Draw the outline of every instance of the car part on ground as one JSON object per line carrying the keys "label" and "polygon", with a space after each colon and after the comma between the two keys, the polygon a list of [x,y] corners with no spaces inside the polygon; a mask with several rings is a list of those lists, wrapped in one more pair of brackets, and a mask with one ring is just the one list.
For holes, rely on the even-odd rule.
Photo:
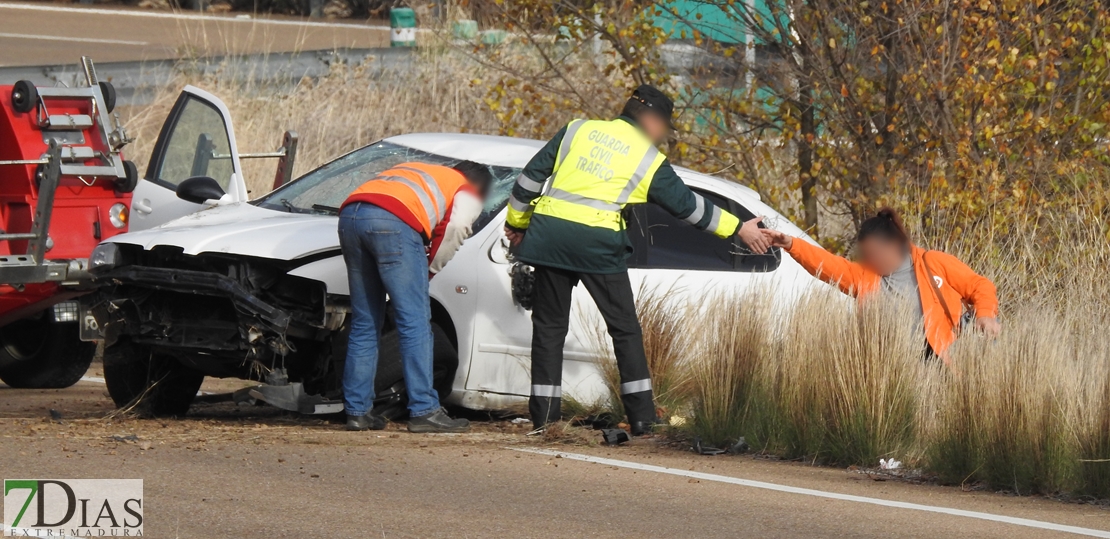
{"label": "car part on ground", "polygon": [[628,432],[623,429],[617,428],[600,429],[605,445],[619,445],[627,442],[631,439]]}

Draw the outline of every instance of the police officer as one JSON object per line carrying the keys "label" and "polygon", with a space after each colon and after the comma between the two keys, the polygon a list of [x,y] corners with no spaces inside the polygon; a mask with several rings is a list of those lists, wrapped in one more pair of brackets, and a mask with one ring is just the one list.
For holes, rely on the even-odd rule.
{"label": "police officer", "polygon": [[[768,241],[759,230],[760,217],[744,222],[688,189],[656,146],[665,141],[672,128],[673,102],[658,89],[646,84],[637,88],[616,120],[574,120],[557,133],[521,172],[509,201],[506,236],[517,248],[517,258],[535,267],[531,369],[532,383],[529,410],[536,429],[560,419],[563,348],[568,329],[573,287],[581,282],[593,298],[606,323],[613,342],[621,380],[620,393],[634,435],[646,435],[657,422],[652,387],[626,263],[632,249],[620,211],[627,205],[651,202],[700,229],[726,239],[737,235],[756,253],[766,252]],[[543,189],[548,178],[552,178],[548,190]]]}

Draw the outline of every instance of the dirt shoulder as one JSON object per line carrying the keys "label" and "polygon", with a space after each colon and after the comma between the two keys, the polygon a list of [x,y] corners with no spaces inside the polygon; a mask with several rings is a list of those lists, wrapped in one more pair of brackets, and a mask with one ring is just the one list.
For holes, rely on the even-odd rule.
{"label": "dirt shoulder", "polygon": [[[1013,525],[778,492],[514,451],[535,447],[839,493],[971,510],[1091,528],[1110,529],[1110,511],[1096,507],[893,481],[878,481],[856,472],[731,456],[703,457],[649,438],[615,448],[590,443],[552,444],[524,435],[528,427],[505,421],[481,422],[467,435],[411,435],[396,423],[383,432],[349,433],[326,421],[289,414],[265,407],[202,403],[185,420],[106,419],[113,408],[101,383],[84,382],[63,391],[27,391],[0,387],[0,458],[6,476],[76,478],[112,477],[143,478],[146,487],[148,537],[317,537],[322,533],[400,537],[617,537],[630,533],[655,537],[933,537],[943,534],[982,537],[1046,537],[1053,533]],[[239,382],[215,382],[204,389],[223,390]]]}

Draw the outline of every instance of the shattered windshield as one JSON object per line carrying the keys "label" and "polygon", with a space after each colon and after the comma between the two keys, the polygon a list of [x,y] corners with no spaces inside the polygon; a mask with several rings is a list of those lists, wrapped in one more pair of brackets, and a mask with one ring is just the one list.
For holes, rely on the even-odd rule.
{"label": "shattered windshield", "polygon": [[[399,164],[412,161],[449,166],[458,163],[457,159],[429,153],[387,142],[379,142],[347,154],[308,173],[294,181],[255,201],[258,206],[273,210],[300,213],[336,214],[346,197],[362,184],[384,171]],[[519,169],[509,167],[489,166],[494,179],[483,213],[473,227],[476,232],[493,218],[505,205]]]}

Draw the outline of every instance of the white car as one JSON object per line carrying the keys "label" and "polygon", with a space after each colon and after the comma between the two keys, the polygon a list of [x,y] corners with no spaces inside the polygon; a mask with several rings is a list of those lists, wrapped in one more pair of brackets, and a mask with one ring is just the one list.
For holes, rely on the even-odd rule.
{"label": "white car", "polygon": [[[349,316],[349,287],[338,240],[336,209],[354,188],[390,166],[412,160],[449,165],[465,158],[488,165],[497,181],[482,216],[453,260],[431,282],[435,344],[436,387],[447,403],[482,410],[506,409],[522,402],[529,396],[530,312],[514,302],[503,232],[506,201],[517,174],[544,142],[535,140],[464,134],[415,134],[392,137],[348,153],[258,199],[248,200],[228,111],[216,97],[188,86],[179,99],[161,133],[144,180],[135,191],[130,232],[113,238],[96,249],[90,263],[101,287],[82,301],[87,338],[105,340],[105,376],[112,398],[122,407],[143,394],[151,414],[184,415],[204,376],[235,377],[261,382],[249,395],[301,413],[333,413],[342,410],[340,384]],[[679,297],[697,297],[709,291],[758,286],[776,290],[785,300],[818,282],[779,250],[758,256],[670,216],[657,206],[646,204],[627,209],[628,230],[636,251],[629,263],[634,290],[670,290]],[[608,392],[598,369],[599,353],[586,324],[602,323],[588,294],[580,288],[575,291],[575,313],[566,346],[563,383],[566,393],[585,403],[603,397]],[[693,189],[743,218],[764,215],[769,226],[803,238],[805,234],[743,186],[678,167],[679,176]],[[403,394],[396,333],[386,326],[377,381],[378,404],[397,409]]]}

